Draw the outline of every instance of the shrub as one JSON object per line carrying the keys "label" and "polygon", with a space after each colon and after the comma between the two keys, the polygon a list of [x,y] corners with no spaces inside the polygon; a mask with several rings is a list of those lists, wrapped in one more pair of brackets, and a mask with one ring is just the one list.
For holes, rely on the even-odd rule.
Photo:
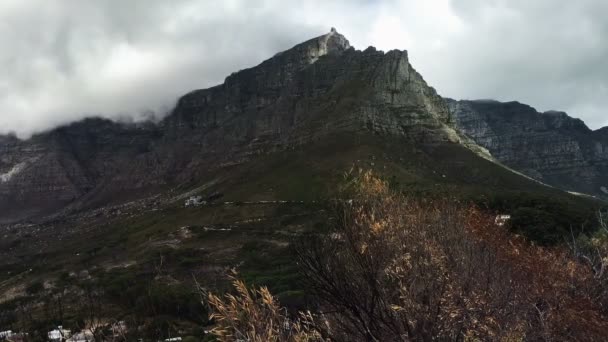
{"label": "shrub", "polygon": [[30,284],[26,287],[26,293],[30,295],[38,294],[44,290],[44,286],[42,282],[38,281],[37,281]]}
{"label": "shrub", "polygon": [[276,300],[265,287],[257,289],[250,289],[241,281],[233,277],[233,284],[236,294],[227,294],[224,298],[211,294],[207,297],[213,312],[210,318],[214,320],[217,325],[211,332],[221,341],[233,341],[237,340],[256,342],[289,342],[320,341],[322,337],[315,331],[311,313],[302,314],[296,319],[290,318],[285,309],[280,307]]}
{"label": "shrub", "polygon": [[[322,315],[305,314],[293,321],[266,288],[249,290],[242,281],[234,280],[235,294],[221,298],[210,294],[209,301],[217,326],[213,331],[220,341],[244,340],[249,341],[375,341],[492,340],[509,341],[532,340],[604,340],[608,325],[606,315],[606,284],[602,283],[608,264],[604,259],[608,248],[608,238],[574,239],[577,259],[565,248],[538,246],[494,223],[494,217],[473,206],[467,206],[444,200],[424,200],[412,198],[393,192],[384,181],[367,172],[349,178],[345,191],[352,200],[336,201],[334,227],[328,232],[319,232],[300,239],[296,249],[298,265]],[[540,223],[549,222],[553,217],[542,217]],[[533,225],[543,231],[552,227]],[[535,219],[532,212],[520,215]]]}
{"label": "shrub", "polygon": [[600,340],[608,324],[598,305],[589,294],[591,274],[585,267],[570,258],[564,249],[538,247],[494,224],[493,217],[473,207],[464,206],[447,201],[426,201],[396,194],[390,190],[386,183],[369,173],[363,173],[351,181],[350,189],[354,194],[353,201],[336,204],[337,222],[329,236],[311,236],[298,246],[298,261],[311,289],[319,300],[318,306],[326,313],[329,328],[323,332],[337,340],[384,341],[442,340]]}
{"label": "shrub", "polygon": [[203,308],[200,302],[198,294],[189,286],[178,284],[172,284],[170,285],[157,282],[152,282],[149,286],[147,290],[146,300],[147,308],[145,312],[152,313],[155,315],[165,315],[184,318],[194,321],[200,322],[204,322],[205,318],[199,315]]}
{"label": "shrub", "polygon": [[589,293],[595,302],[599,304],[604,315],[608,315],[608,220],[608,213],[599,211],[598,216],[599,229],[589,237],[583,233],[576,238],[572,234],[572,240],[569,244],[575,258],[588,267],[593,279],[593,285]]}

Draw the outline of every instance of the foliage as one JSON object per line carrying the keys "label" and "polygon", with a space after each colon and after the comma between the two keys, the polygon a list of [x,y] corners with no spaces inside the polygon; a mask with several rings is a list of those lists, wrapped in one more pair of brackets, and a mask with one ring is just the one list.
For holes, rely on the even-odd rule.
{"label": "foliage", "polygon": [[538,247],[494,224],[493,217],[475,208],[444,201],[429,201],[409,198],[392,192],[384,181],[367,172],[352,177],[349,187],[354,196],[352,201],[337,204],[338,219],[334,230],[327,236],[314,236],[304,240],[298,248],[299,263],[310,286],[319,299],[319,305],[329,323],[324,333],[338,340],[386,341],[441,340],[600,340],[608,326],[601,307],[590,294],[594,286],[589,269],[572,259],[565,249]]}
{"label": "foliage", "polygon": [[248,288],[245,283],[233,277],[233,284],[236,294],[228,294],[223,298],[209,293],[208,300],[213,311],[211,318],[218,324],[211,332],[221,341],[232,341],[239,340],[255,342],[288,342],[318,341],[322,340],[320,335],[313,327],[313,316],[309,313],[301,313],[300,317],[293,319],[288,316],[285,309],[280,307],[277,301],[266,287],[255,289]]}
{"label": "foliage", "polygon": [[239,252],[239,259],[244,260],[239,270],[243,281],[249,285],[263,285],[267,287],[283,301],[283,295],[289,294],[293,294],[302,288],[298,270],[293,261],[293,254],[285,247],[281,247],[269,242],[252,240],[244,244]]}
{"label": "foliage", "polygon": [[191,286],[180,284],[172,284],[170,285],[156,282],[152,282],[147,290],[147,294],[143,310],[154,313],[154,316],[161,315],[165,315],[187,319],[200,323],[205,320],[200,314],[202,307],[198,295]]}
{"label": "foliage", "polygon": [[30,284],[26,287],[26,293],[30,295],[38,294],[44,290],[44,287],[42,283],[43,282],[37,281]]}
{"label": "foliage", "polygon": [[523,236],[536,243],[543,245],[558,245],[570,238],[571,227],[592,226],[597,222],[595,215],[601,203],[590,199],[562,196],[552,196],[540,193],[500,191],[488,197],[474,198],[477,205],[498,213],[511,215],[510,227],[512,231]]}
{"label": "foliage", "polygon": [[575,258],[588,267],[592,274],[594,282],[588,294],[594,299],[592,300],[601,306],[602,313],[608,315],[608,220],[608,213],[599,211],[598,216],[598,220],[600,228],[589,237],[583,233],[576,238],[572,234],[572,240],[569,244]]}

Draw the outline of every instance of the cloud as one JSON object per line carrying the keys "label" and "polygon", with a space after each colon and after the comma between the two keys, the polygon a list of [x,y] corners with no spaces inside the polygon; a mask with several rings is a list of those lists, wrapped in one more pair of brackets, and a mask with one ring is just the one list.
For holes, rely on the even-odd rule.
{"label": "cloud", "polygon": [[459,98],[495,98],[503,100],[516,100],[530,104],[541,110],[555,109],[568,111],[572,116],[583,118],[592,128],[608,125],[608,66],[605,61],[608,57],[608,20],[604,14],[608,12],[608,2],[600,0],[560,1],[542,0],[531,1],[518,0],[463,0],[453,2],[452,7],[455,15],[462,19],[465,27],[446,48],[439,50],[440,54],[450,56],[452,66],[443,65],[432,70],[434,80],[441,85],[444,92]]}
{"label": "cloud", "polygon": [[458,98],[492,98],[525,102],[541,110],[560,109],[582,118],[595,128],[607,124],[604,109],[608,104],[608,67],[604,65],[607,56],[608,20],[602,16],[608,9],[604,0],[556,1],[443,0],[329,1],[260,0],[255,2],[244,0],[209,1],[177,0],[85,1],[3,0],[0,4],[0,62],[4,69],[0,76],[0,133],[14,131],[22,137],[88,116],[139,119],[167,114],[178,96],[194,89],[208,87],[222,82],[231,72],[255,65],[278,52],[307,39],[325,33],[334,25],[359,49],[372,45],[385,50],[396,48],[409,50],[412,63],[442,95]]}

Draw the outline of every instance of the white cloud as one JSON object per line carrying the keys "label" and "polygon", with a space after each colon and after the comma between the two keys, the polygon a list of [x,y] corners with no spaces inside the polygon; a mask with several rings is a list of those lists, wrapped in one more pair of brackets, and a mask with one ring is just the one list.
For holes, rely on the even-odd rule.
{"label": "white cloud", "polygon": [[365,49],[369,44],[385,50],[396,48],[408,50],[413,64],[442,95],[460,98],[493,98],[526,102],[540,109],[561,109],[583,118],[595,128],[606,123],[608,69],[604,66],[607,55],[608,21],[602,14],[608,11],[607,3],[601,0],[559,1],[453,0],[320,1],[265,0],[253,2],[245,0],[215,1],[174,0],[90,1],[3,0],[0,4],[0,62],[4,69],[0,76],[0,133],[14,131],[23,136],[87,116],[96,115],[113,118],[128,116],[141,118],[142,112],[153,110],[159,115],[165,114],[178,96],[193,89],[207,87],[222,82],[225,76],[236,70],[252,66],[280,51],[336,27],[358,48]]}

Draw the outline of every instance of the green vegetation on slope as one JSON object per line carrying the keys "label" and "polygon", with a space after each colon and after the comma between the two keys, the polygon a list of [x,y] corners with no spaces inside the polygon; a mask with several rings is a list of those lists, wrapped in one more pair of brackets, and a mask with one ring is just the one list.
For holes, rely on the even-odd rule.
{"label": "green vegetation on slope", "polygon": [[[180,331],[190,334],[207,319],[186,303],[194,301],[194,279],[206,288],[223,291],[228,288],[227,272],[235,267],[248,285],[267,286],[286,305],[296,309],[310,302],[295,263],[292,244],[310,231],[327,228],[333,218],[333,199],[345,195],[340,192],[348,170],[370,169],[391,183],[392,189],[416,198],[435,199],[449,198],[462,203],[474,203],[495,213],[512,215],[511,229],[541,244],[561,243],[570,233],[570,226],[595,228],[594,216],[601,203],[589,198],[573,196],[522,177],[486,160],[457,144],[418,146],[407,140],[364,135],[336,135],[320,142],[293,150],[261,156],[247,163],[208,173],[190,184],[182,184],[183,192],[208,184],[203,194],[221,193],[224,197],[203,207],[183,208],[183,200],[166,203],[157,208],[133,215],[127,214],[106,220],[102,218],[92,224],[75,220],[59,221],[31,235],[16,235],[2,242],[16,252],[0,264],[0,273],[9,275],[6,281],[0,282],[0,290],[19,294],[19,284],[29,284],[30,295],[21,290],[23,297],[5,301],[4,305],[11,314],[0,316],[0,324],[19,330],[24,321],[42,322],[45,329],[57,324],[57,316],[46,320],[44,310],[33,310],[33,320],[19,312],[19,306],[39,301],[63,288],[65,292],[65,310],[61,321],[76,328],[82,324],[78,296],[88,284],[98,292],[106,313],[153,328],[145,333],[159,338]],[[37,239],[49,239],[42,244],[31,244]],[[162,317],[159,322],[151,317]]]}

